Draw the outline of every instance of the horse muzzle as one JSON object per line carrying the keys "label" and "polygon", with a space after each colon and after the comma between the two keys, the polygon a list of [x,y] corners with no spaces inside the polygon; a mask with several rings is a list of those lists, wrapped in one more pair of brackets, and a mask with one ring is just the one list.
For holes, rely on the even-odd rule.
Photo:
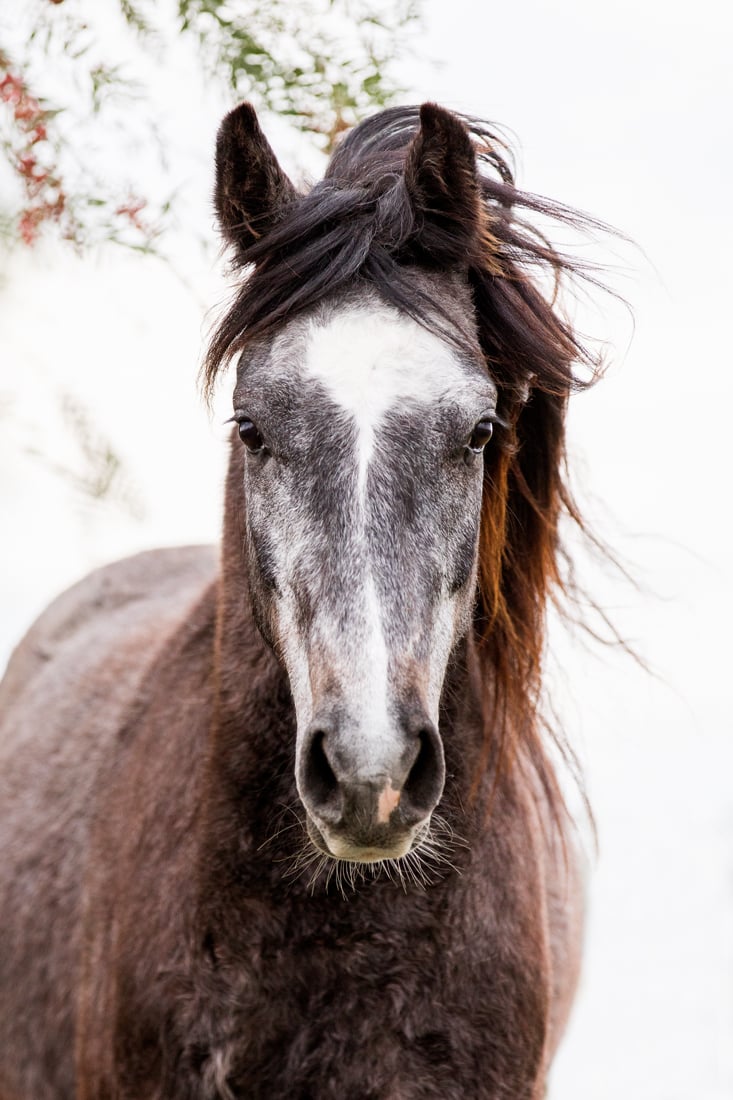
{"label": "horse muzzle", "polygon": [[315,847],[334,858],[368,862],[405,856],[420,841],[443,791],[445,768],[442,743],[435,725],[423,718],[415,732],[401,731],[399,735],[375,747],[357,730],[346,730],[333,723],[313,722],[305,732],[297,769],[298,790],[308,815],[308,832]]}

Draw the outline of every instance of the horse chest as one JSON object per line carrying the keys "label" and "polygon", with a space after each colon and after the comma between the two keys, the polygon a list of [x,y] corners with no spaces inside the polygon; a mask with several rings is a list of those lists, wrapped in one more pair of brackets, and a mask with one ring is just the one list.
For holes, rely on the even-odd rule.
{"label": "horse chest", "polygon": [[515,1098],[530,1096],[543,1043],[546,993],[540,960],[518,967],[515,954],[503,952],[490,926],[475,926],[469,939],[458,914],[447,913],[412,925],[395,920],[368,924],[357,919],[330,921],[323,929],[282,930],[279,935],[262,935],[239,967],[224,967],[216,978],[216,992],[206,1011],[208,1036],[198,1035],[198,1049],[207,1051],[201,1063],[202,1096],[271,1100],[350,1098],[354,1100],[447,1100],[498,1096],[509,1081]]}

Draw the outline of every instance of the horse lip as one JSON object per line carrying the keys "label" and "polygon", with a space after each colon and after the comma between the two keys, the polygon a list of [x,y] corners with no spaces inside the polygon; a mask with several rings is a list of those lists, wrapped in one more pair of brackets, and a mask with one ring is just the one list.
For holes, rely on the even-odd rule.
{"label": "horse lip", "polygon": [[400,839],[399,843],[390,848],[377,847],[373,844],[361,845],[355,844],[344,838],[325,836],[323,831],[308,813],[306,821],[307,829],[310,840],[321,853],[332,859],[366,863],[378,862],[389,859],[400,859],[409,853],[423,840],[427,826],[425,822]]}

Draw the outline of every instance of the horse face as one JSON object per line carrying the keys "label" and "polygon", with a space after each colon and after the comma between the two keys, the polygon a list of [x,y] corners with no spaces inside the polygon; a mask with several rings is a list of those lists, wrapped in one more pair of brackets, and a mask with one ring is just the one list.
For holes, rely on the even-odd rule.
{"label": "horse face", "polygon": [[497,394],[478,354],[464,356],[414,322],[369,296],[358,302],[291,322],[269,346],[249,353],[241,365],[234,399],[235,415],[246,448],[244,484],[251,592],[259,625],[287,668],[297,716],[296,779],[314,845],[332,857],[366,862],[403,856],[421,842],[444,785],[444,760],[438,725],[439,702],[450,654],[467,629],[473,606],[483,474],[483,447],[488,443]]}

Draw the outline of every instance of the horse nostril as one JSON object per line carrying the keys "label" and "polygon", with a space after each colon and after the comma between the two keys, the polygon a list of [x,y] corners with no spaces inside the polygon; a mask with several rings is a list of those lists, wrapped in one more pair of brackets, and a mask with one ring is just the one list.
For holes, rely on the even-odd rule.
{"label": "horse nostril", "polygon": [[353,741],[336,722],[319,720],[306,730],[297,769],[298,789],[309,816],[317,825],[364,838],[376,828],[388,827],[403,830],[422,822],[430,813],[442,794],[444,778],[443,748],[438,732],[423,715],[404,736],[396,735],[392,753],[383,750],[370,759],[355,749]]}
{"label": "horse nostril", "polygon": [[420,745],[417,756],[404,783],[403,791],[413,809],[423,814],[431,812],[441,796],[444,783],[445,771],[442,746],[437,730],[431,727],[422,729],[417,735]]}
{"label": "horse nostril", "polygon": [[325,734],[321,729],[313,734],[304,763],[303,778],[309,798],[316,807],[325,807],[334,802],[334,798],[338,796],[339,786],[338,781],[328,760],[324,746]]}

